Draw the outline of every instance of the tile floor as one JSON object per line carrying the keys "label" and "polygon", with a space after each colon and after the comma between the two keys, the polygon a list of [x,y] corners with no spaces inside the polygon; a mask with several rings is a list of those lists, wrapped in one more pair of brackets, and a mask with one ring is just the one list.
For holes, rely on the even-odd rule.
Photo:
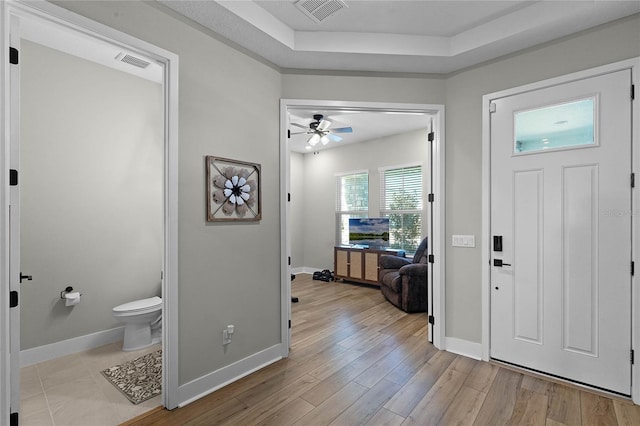
{"label": "tile floor", "polygon": [[21,368],[21,398],[20,421],[21,426],[106,426],[117,425],[162,404],[160,395],[135,406],[103,377],[100,371],[162,348],[160,344],[137,351],[129,352],[121,352],[122,341],[26,367]]}

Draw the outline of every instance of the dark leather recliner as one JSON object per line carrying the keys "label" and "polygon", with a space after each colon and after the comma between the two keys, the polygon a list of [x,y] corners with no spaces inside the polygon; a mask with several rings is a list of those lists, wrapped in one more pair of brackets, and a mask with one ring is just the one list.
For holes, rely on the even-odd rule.
{"label": "dark leather recliner", "polygon": [[390,255],[384,255],[380,256],[379,264],[380,268],[378,281],[380,286],[381,291],[385,298],[394,305],[406,312],[423,312],[427,311],[427,266],[428,261],[427,238],[425,238],[418,247],[412,261],[406,258]]}

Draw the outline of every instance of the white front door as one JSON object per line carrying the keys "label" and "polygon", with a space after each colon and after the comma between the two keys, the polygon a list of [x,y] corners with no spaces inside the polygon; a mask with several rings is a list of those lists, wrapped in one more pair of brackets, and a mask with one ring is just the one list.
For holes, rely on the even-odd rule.
{"label": "white front door", "polygon": [[490,354],[492,358],[625,395],[631,393],[631,148],[631,70],[622,70],[493,100],[490,125],[491,137],[491,343]]}

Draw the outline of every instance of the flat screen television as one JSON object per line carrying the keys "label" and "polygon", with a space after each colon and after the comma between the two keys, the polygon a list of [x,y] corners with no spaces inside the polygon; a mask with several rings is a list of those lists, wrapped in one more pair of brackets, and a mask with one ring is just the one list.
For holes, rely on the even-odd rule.
{"label": "flat screen television", "polygon": [[359,245],[371,247],[386,247],[389,243],[389,218],[349,218],[349,244],[354,245]]}

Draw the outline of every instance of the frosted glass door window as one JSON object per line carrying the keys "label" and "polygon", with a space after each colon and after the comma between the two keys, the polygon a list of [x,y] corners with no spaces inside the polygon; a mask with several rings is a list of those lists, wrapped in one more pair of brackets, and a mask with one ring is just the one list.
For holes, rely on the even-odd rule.
{"label": "frosted glass door window", "polygon": [[597,97],[593,97],[585,99],[523,111],[514,112],[514,153],[519,154],[551,150],[566,149],[598,144],[596,139],[597,133],[596,129]]}

